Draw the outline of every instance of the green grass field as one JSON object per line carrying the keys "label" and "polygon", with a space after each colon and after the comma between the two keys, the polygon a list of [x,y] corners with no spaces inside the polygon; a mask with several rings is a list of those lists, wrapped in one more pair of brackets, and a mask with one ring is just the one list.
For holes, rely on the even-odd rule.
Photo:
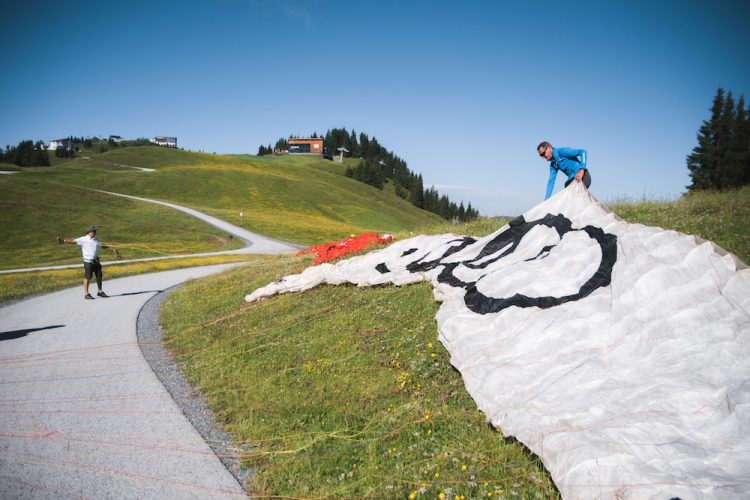
{"label": "green grass field", "polygon": [[[0,224],[3,236],[0,240],[0,269],[7,269],[76,263],[81,261],[80,248],[68,245],[59,246],[55,241],[56,236],[74,238],[84,235],[87,226],[94,224],[99,228],[97,235],[103,242],[117,246],[123,257],[127,259],[228,250],[241,247],[243,243],[228,238],[227,234],[192,217],[170,208],[105,194],[52,180],[44,175],[26,172],[7,176],[0,176]],[[103,251],[101,255],[104,261],[113,259],[111,252]]]}
{"label": "green grass field", "polygon": [[702,192],[690,193],[680,200],[668,202],[645,201],[633,203],[612,203],[608,208],[627,221],[674,230],[687,234],[696,235],[704,239],[712,241],[724,249],[733,253],[745,263],[750,265],[750,185],[740,189],[718,192]]}
{"label": "green grass field", "polygon": [[[560,496],[540,462],[518,443],[490,427],[467,394],[438,339],[434,315],[437,309],[430,285],[366,288],[325,286],[306,292],[304,302],[286,294],[254,304],[244,304],[243,295],[284,275],[300,271],[310,264],[310,257],[255,256],[237,270],[188,283],[170,297],[161,312],[167,341],[189,379],[204,392],[227,430],[248,449],[243,461],[256,471],[250,488],[261,497],[477,498],[482,497],[555,498]],[[186,215],[164,213],[160,207],[91,192],[92,187],[181,203],[236,223],[239,210],[244,210],[249,228],[288,241],[311,243],[336,239],[366,230],[389,231],[400,237],[448,232],[483,236],[501,227],[507,221],[483,218],[458,227],[417,209],[387,191],[377,190],[343,177],[343,166],[315,158],[221,156],[157,148],[128,148],[0,177],[0,228],[38,260],[47,262],[65,248],[74,263],[80,259],[76,247],[59,247],[51,242],[61,226],[75,235],[91,221],[102,226],[102,239],[142,243],[165,252],[191,244],[224,244],[212,239],[211,228],[191,227]],[[617,203],[609,207],[627,221],[659,226],[711,239],[746,262],[750,261],[750,188],[721,193],[697,193],[672,203]],[[80,284],[80,269],[19,275],[0,275],[1,301]],[[224,261],[230,257],[105,267],[108,277]],[[11,247],[0,247],[0,254],[11,260],[18,257]],[[118,164],[156,169],[149,174]],[[150,240],[154,234],[164,235],[164,241]],[[88,220],[93,212],[105,222]]]}
{"label": "green grass field", "polygon": [[309,258],[276,257],[253,260],[238,271],[191,284],[171,296],[161,315],[167,330],[167,342],[190,380],[201,388],[229,432],[250,449],[243,461],[256,472],[250,489],[259,497],[308,498],[406,498],[421,491],[426,499],[440,496],[477,498],[506,492],[524,498],[557,497],[556,491],[542,465],[521,446],[490,427],[464,389],[460,375],[450,367],[448,354],[437,340],[434,318],[437,307],[429,285],[359,289],[352,286],[322,287],[305,293],[304,302],[291,294],[245,306],[239,290],[248,291],[309,265]]}
{"label": "green grass field", "polygon": [[[238,270],[187,284],[170,297],[162,310],[167,342],[190,381],[204,392],[227,430],[249,450],[243,461],[256,472],[249,487],[260,497],[313,498],[442,498],[486,498],[499,495],[521,498],[555,498],[560,496],[540,461],[518,443],[489,427],[464,390],[460,375],[450,366],[448,354],[438,342],[434,315],[437,309],[429,284],[361,289],[351,286],[323,286],[306,292],[302,302],[293,294],[277,296],[254,304],[243,303],[243,295],[280,277],[301,270],[311,263],[308,258],[279,257],[254,260]],[[750,188],[728,193],[698,193],[678,202],[621,204],[611,207],[626,220],[681,230],[706,238],[725,235],[724,248],[747,260]],[[418,232],[486,235],[504,225],[504,220],[481,219],[469,225],[455,226],[449,223],[420,228]]]}
{"label": "green grass field", "polygon": [[[438,216],[418,209],[386,190],[381,191],[344,176],[344,166],[318,157],[258,157],[247,155],[216,155],[153,147],[129,147],[60,163],[50,168],[24,169],[23,173],[10,176],[0,187],[2,193],[14,186],[12,181],[20,176],[41,183],[38,198],[46,199],[65,191],[70,186],[99,189],[173,202],[191,207],[235,224],[240,224],[239,213],[244,211],[244,227],[274,238],[300,244],[310,244],[339,239],[366,231],[391,232],[410,230],[418,226],[439,222]],[[126,166],[153,168],[155,172],[143,172]]]}

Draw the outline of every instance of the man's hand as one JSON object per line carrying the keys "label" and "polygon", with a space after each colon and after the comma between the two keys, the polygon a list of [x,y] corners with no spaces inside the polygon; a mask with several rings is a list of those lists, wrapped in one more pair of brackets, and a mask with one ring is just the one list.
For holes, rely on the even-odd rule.
{"label": "man's hand", "polygon": [[57,237],[56,240],[58,243],[59,244],[63,244],[65,242],[64,238],[60,237]]}
{"label": "man's hand", "polygon": [[577,182],[581,182],[585,172],[586,171],[582,169],[578,171],[575,176],[575,179]]}

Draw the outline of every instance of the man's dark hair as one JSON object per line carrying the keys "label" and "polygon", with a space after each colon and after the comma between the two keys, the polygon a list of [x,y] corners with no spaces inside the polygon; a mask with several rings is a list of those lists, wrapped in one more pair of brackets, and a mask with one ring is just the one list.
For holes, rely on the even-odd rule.
{"label": "man's dark hair", "polygon": [[543,141],[536,147],[537,151],[539,151],[539,149],[544,148],[551,147],[551,145],[549,142],[545,141]]}

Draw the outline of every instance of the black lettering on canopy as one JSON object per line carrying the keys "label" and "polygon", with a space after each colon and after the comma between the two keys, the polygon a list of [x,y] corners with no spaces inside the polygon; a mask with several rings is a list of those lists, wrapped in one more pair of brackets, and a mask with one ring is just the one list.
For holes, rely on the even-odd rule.
{"label": "black lettering on canopy", "polygon": [[[457,263],[441,263],[444,259],[474,243],[474,238],[465,238],[454,241],[459,245],[452,246],[439,258],[431,261],[423,262],[427,255],[407,265],[406,269],[413,273],[432,270],[439,266],[444,266],[437,278],[438,282],[466,290],[464,301],[470,310],[479,314],[497,313],[510,306],[549,308],[586,297],[598,288],[610,286],[612,271],[617,259],[617,239],[615,235],[606,233],[600,228],[589,225],[579,229],[573,229],[571,220],[560,214],[556,215],[548,214],[544,217],[533,221],[527,221],[522,217],[512,220],[507,229],[488,242],[475,258]],[[559,297],[553,296],[533,297],[518,293],[512,296],[499,298],[487,296],[477,289],[477,284],[484,276],[473,282],[465,282],[456,277],[453,271],[461,265],[471,269],[484,269],[488,266],[513,253],[518,247],[524,236],[536,226],[546,226],[557,231],[561,240],[566,233],[583,231],[601,247],[601,261],[596,271],[580,288],[576,293]],[[543,247],[537,256],[527,261],[546,257],[555,244]],[[483,261],[486,257],[496,256]]]}

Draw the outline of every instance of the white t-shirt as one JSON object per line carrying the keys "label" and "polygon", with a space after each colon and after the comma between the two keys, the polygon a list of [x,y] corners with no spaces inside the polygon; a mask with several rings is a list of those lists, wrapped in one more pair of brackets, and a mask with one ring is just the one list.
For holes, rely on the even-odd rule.
{"label": "white t-shirt", "polygon": [[81,247],[84,261],[90,261],[96,259],[98,256],[98,250],[102,243],[95,236],[92,238],[87,235],[78,238],[74,241]]}

